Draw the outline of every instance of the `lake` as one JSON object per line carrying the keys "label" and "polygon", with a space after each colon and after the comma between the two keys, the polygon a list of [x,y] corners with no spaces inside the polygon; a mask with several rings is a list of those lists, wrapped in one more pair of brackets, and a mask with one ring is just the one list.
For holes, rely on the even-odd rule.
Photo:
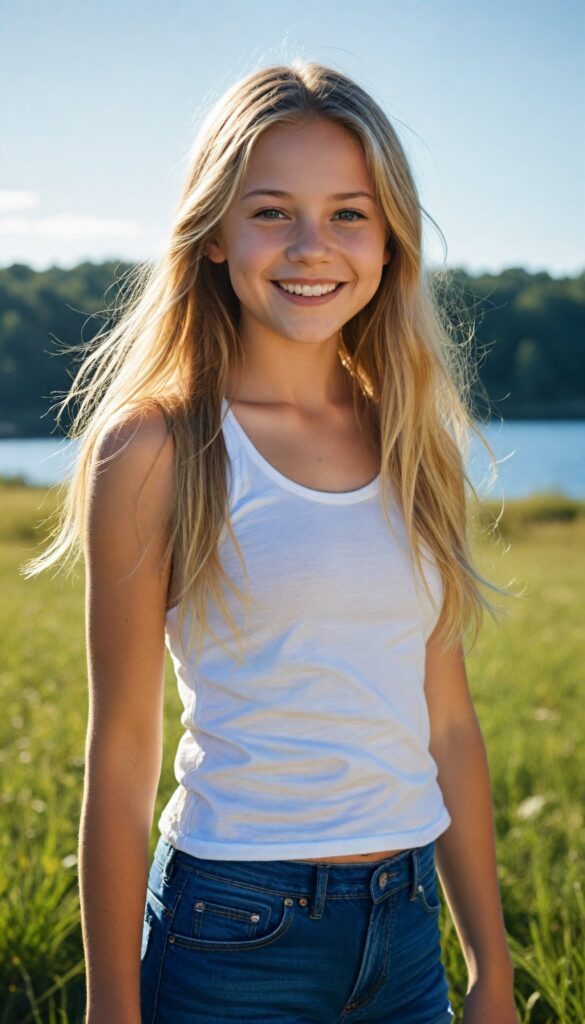
{"label": "lake", "polygon": [[[480,497],[493,499],[526,497],[538,492],[552,492],[575,498],[585,498],[585,420],[536,421],[524,420],[503,422],[494,421],[481,427],[483,435],[492,447],[498,461],[498,480],[489,490],[490,466],[487,450],[474,437],[466,470]],[[0,476],[23,475],[29,483],[48,485],[60,482],[67,477],[78,444],[65,438],[37,439],[0,439]]]}

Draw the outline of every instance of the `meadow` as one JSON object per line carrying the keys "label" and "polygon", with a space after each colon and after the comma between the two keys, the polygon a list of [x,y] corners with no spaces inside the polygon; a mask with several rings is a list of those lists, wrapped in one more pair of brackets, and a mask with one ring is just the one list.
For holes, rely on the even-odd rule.
{"label": "meadow", "polygon": [[[585,502],[544,496],[506,504],[496,534],[474,541],[480,571],[499,585],[509,584],[523,597],[493,598],[505,614],[497,623],[488,614],[479,640],[466,660],[468,677],[488,751],[496,821],[499,876],[508,938],[515,966],[515,991],[521,1024],[581,1024],[585,1019],[585,930],[583,784],[585,778],[583,728]],[[73,577],[53,569],[27,582],[17,568],[40,547],[55,498],[53,491],[0,481],[0,632],[2,636],[0,746],[0,1024],[82,1024],[85,994],[77,877],[77,839],[83,782],[87,695],[82,565]],[[154,822],[174,788],[173,759],[181,730],[179,697],[167,659],[164,758]],[[466,985],[465,965],[445,903],[441,911],[443,954],[458,1024]],[[491,523],[500,505],[483,504],[480,522]],[[158,836],[153,822],[151,854]]]}

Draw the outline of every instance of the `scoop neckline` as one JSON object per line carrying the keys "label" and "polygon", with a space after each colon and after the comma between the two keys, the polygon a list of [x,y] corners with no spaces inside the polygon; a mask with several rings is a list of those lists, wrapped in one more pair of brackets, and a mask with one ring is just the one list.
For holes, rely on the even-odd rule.
{"label": "scoop neckline", "polygon": [[349,504],[366,500],[379,492],[381,475],[379,471],[374,479],[360,488],[349,491],[333,492],[314,489],[301,484],[284,475],[269,462],[264,457],[255,446],[239,422],[225,397],[222,401],[222,409],[225,421],[231,424],[249,457],[265,474],[282,487],[300,496],[316,501],[329,504]]}

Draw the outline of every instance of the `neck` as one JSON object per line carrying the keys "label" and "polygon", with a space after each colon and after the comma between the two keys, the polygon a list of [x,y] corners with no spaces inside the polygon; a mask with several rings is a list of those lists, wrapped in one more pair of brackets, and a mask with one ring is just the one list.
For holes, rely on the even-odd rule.
{"label": "neck", "polygon": [[316,413],[330,406],[346,404],[352,400],[352,378],[341,362],[339,354],[339,333],[322,342],[298,342],[276,336],[267,337],[267,331],[253,330],[242,334],[243,359],[240,367],[232,373],[227,391],[228,396],[243,402],[281,403]]}

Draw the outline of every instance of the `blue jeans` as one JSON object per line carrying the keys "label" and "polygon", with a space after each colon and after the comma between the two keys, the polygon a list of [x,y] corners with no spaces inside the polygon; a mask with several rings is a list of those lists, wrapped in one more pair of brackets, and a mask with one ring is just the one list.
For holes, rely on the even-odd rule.
{"label": "blue jeans", "polygon": [[433,842],[376,862],[343,864],[284,860],[256,861],[201,859],[175,849],[160,836],[149,873],[141,950],[141,998],[142,1024],[214,1024],[218,1022],[265,1024],[450,1024],[454,1021],[440,947],[438,886]]}

